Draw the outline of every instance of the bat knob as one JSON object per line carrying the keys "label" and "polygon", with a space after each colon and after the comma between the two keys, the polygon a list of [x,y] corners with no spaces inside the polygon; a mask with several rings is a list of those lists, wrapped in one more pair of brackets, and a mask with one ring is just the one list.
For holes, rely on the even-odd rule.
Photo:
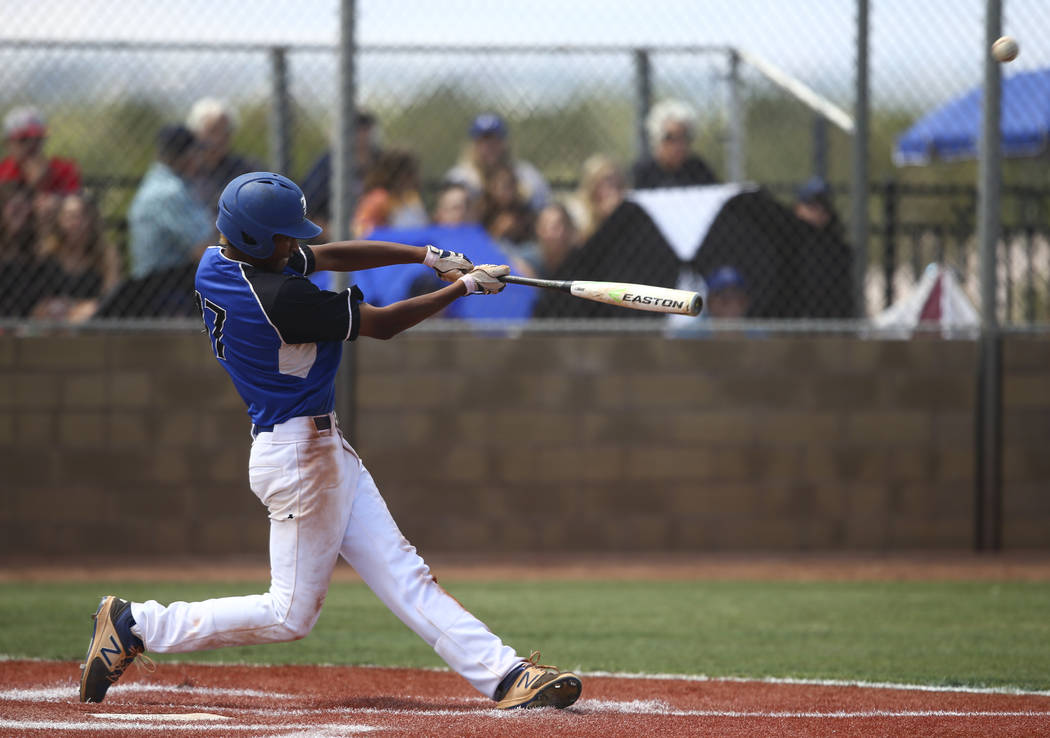
{"label": "bat knob", "polygon": [[703,301],[702,297],[699,293],[695,293],[689,308],[689,315],[696,316],[700,314],[703,308]]}

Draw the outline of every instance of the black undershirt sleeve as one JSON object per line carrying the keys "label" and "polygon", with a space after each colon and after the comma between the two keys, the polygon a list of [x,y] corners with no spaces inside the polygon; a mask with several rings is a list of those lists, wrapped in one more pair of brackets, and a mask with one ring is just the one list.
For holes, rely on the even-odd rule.
{"label": "black undershirt sleeve", "polygon": [[356,286],[338,293],[322,290],[305,278],[295,277],[285,277],[266,309],[267,315],[285,343],[294,344],[321,341],[350,341],[357,337],[359,329],[359,303],[364,299],[360,289]]}
{"label": "black undershirt sleeve", "polygon": [[293,271],[304,276],[307,276],[315,271],[315,257],[311,248],[304,244],[300,244],[298,248],[292,251],[287,266]]}

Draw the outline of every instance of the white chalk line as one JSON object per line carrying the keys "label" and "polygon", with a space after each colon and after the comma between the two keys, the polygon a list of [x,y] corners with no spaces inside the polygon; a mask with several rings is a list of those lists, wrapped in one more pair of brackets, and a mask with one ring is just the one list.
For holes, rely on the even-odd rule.
{"label": "white chalk line", "polygon": [[[260,698],[275,699],[294,699],[301,696],[246,689],[213,688],[164,684],[130,683],[112,687],[107,693],[108,703],[118,699],[123,695],[142,693],[158,693],[175,692],[181,694],[201,696]],[[79,687],[69,683],[44,687],[0,690],[0,700],[16,701],[63,702],[79,698]]]}
{"label": "white chalk line", "polygon": [[[303,723],[271,724],[252,724],[212,723],[204,724],[149,722],[148,727],[151,733],[162,731],[220,732],[224,735],[232,732],[241,733],[248,733],[254,736],[271,735],[285,735],[291,730],[308,731],[310,735],[317,735],[319,731],[331,731],[336,735],[344,735],[348,733],[364,733],[387,729],[374,726],[339,723],[325,724]],[[28,730],[69,731],[96,730],[100,728],[115,731],[140,731],[144,725],[117,721],[74,722],[70,721],[23,721],[0,719],[0,729]]]}
{"label": "white chalk line", "polygon": [[188,722],[233,720],[233,716],[211,713],[196,712],[192,713],[89,713],[90,717],[102,720],[140,721],[159,722]]}
{"label": "white chalk line", "polygon": [[598,671],[587,672],[577,671],[581,676],[647,680],[687,681],[711,683],[744,683],[842,687],[858,687],[868,689],[875,689],[954,693],[995,694],[1023,696],[1050,696],[1050,690],[1027,690],[1015,687],[988,687],[939,685],[931,685],[885,682],[872,682],[860,680],[846,680],[780,677],[716,677],[704,675],[662,674]]}

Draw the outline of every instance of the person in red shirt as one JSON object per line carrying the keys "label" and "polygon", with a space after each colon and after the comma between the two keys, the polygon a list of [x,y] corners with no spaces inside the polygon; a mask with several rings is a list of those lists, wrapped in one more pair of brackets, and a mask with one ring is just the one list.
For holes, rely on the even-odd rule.
{"label": "person in red shirt", "polygon": [[56,209],[61,196],[79,191],[81,184],[81,175],[78,165],[72,160],[46,156],[43,150],[47,134],[46,121],[41,113],[33,107],[26,106],[12,109],[5,117],[3,125],[7,156],[0,161],[0,182],[15,181],[27,186],[34,191],[34,210],[39,218],[44,219]]}

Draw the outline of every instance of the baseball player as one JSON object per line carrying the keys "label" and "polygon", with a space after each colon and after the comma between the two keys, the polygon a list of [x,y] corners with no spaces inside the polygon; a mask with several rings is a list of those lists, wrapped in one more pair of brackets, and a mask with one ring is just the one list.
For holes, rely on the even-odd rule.
{"label": "baseball player", "polygon": [[[475,688],[502,708],[572,705],[582,691],[579,676],[537,663],[538,653],[523,659],[438,585],[428,567],[399,530],[367,469],[340,431],[334,412],[334,382],[344,343],[362,336],[387,339],[428,318],[463,295],[500,293],[507,265],[474,266],[463,254],[427,247],[359,240],[306,247],[299,242],[316,236],[321,229],[306,218],[306,200],[297,184],[278,174],[254,171],[231,180],[220,197],[217,224],[221,241],[203,254],[196,276],[197,297],[214,354],[245,402],[253,424],[249,471],[250,487],[269,511],[271,583],[268,593],[187,603],[129,602],[113,596],[104,596],[94,616],[94,627],[81,678],[80,701],[99,703],[131,662],[142,652],[172,653],[295,640],[306,636],[317,621],[338,556],[343,557],[387,606]],[[339,293],[320,290],[304,277],[315,270],[348,271],[420,262],[432,267],[450,286],[380,308],[368,304],[357,286]]]}

